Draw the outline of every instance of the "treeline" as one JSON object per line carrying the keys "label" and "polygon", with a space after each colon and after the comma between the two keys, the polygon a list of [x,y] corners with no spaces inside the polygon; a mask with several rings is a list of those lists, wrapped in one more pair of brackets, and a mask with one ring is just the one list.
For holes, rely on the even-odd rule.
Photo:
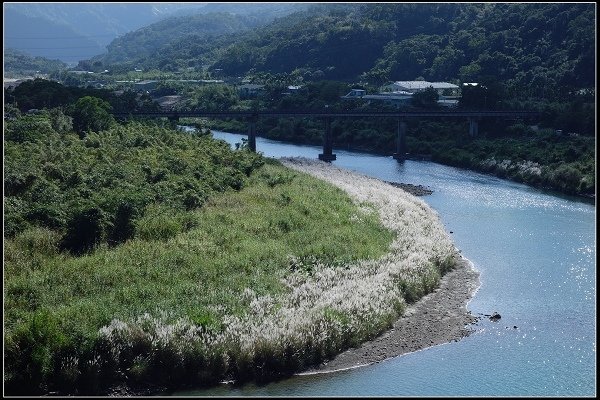
{"label": "treeline", "polygon": [[13,89],[5,89],[4,96],[4,103],[13,105],[23,113],[31,109],[48,109],[60,107],[65,108],[73,104],[79,99],[86,96],[98,98],[109,103],[112,111],[130,112],[146,110],[149,111],[155,110],[159,107],[148,94],[139,94],[131,90],[127,90],[119,92],[107,89],[95,89],[90,87],[86,88],[71,86],[66,86],[54,81],[37,78],[22,83]]}
{"label": "treeline", "polygon": [[409,126],[411,132],[407,139],[407,145],[409,153],[418,155],[427,154],[435,162],[492,174],[499,177],[527,184],[534,187],[552,190],[566,194],[593,197],[595,193],[595,141],[594,137],[574,136],[543,128],[535,130],[521,122],[509,123],[500,120],[483,122],[480,126],[481,136],[473,139],[468,138],[468,124],[448,121],[444,123],[424,122]]}

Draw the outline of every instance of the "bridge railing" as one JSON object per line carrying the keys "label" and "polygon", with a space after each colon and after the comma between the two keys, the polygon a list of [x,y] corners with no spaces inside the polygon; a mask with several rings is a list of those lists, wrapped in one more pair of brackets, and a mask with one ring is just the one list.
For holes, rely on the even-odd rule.
{"label": "bridge railing", "polygon": [[114,116],[121,117],[136,116],[154,118],[164,117],[169,118],[202,117],[211,118],[222,118],[241,117],[245,118],[270,117],[346,117],[380,117],[403,118],[444,117],[480,118],[489,117],[536,117],[542,113],[535,111],[507,110],[460,110],[456,111],[436,110],[412,111],[330,111],[308,110],[280,111],[272,110],[250,111],[213,111],[193,110],[191,111],[170,111],[148,112],[112,112]]}

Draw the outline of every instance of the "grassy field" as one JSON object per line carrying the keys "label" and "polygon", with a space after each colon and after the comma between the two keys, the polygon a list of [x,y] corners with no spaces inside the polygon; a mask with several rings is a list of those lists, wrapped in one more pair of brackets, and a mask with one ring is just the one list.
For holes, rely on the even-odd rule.
{"label": "grassy field", "polygon": [[[329,356],[350,343],[335,343],[335,334],[360,340],[379,331],[390,321],[378,322],[358,333],[335,331],[332,324],[342,327],[349,317],[331,307],[318,310],[323,329],[333,335],[292,341],[285,334],[276,346],[266,341],[249,345],[239,337],[254,335],[240,321],[277,313],[283,299],[288,299],[294,290],[289,279],[309,279],[317,269],[341,269],[358,260],[378,259],[387,252],[395,234],[382,226],[377,215],[368,204],[356,205],[340,189],[242,150],[234,151],[211,139],[138,124],[78,139],[73,135],[56,133],[44,125],[44,134],[39,134],[41,121],[29,121],[35,130],[27,140],[6,141],[6,174],[13,189],[5,199],[5,224],[8,219],[11,232],[5,230],[4,275],[5,382],[7,393],[37,394],[55,391],[62,393],[102,393],[110,384],[127,381],[131,385],[152,383],[168,385],[211,383],[226,377],[262,379],[278,371],[284,374]],[[81,245],[72,245],[79,232],[90,239]],[[192,204],[194,188],[203,190],[201,200]],[[128,208],[120,207],[119,197],[126,197]],[[48,197],[48,186],[55,188]]]}

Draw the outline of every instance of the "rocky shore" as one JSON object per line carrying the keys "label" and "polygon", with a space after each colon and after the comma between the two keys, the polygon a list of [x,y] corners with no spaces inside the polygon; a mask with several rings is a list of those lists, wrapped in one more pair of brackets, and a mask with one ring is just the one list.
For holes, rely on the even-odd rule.
{"label": "rocky shore", "polygon": [[[473,325],[479,318],[471,314],[466,307],[468,303],[480,285],[479,274],[474,268],[471,262],[456,252],[456,267],[442,277],[439,287],[408,307],[404,315],[394,323],[393,328],[375,339],[341,353],[333,359],[300,374],[325,373],[367,365],[436,345],[457,341],[475,331]],[[347,181],[349,176],[364,177],[356,173],[341,169],[324,162],[300,158],[281,158],[284,165],[313,175],[333,183]],[[400,188],[414,195],[421,196],[432,192],[423,186],[386,182],[392,187]],[[337,184],[343,189],[348,186]],[[355,198],[356,193],[348,193]],[[375,199],[370,196],[370,202]]]}
{"label": "rocky shore", "polygon": [[429,189],[422,185],[416,185],[404,183],[399,183],[395,182],[383,181],[391,185],[402,189],[411,194],[415,196],[421,196],[428,195],[433,193],[433,191]]}
{"label": "rocky shore", "polygon": [[324,373],[353,368],[383,361],[387,359],[420,350],[429,347],[459,340],[475,331],[472,325],[480,319],[466,310],[466,305],[479,286],[479,275],[467,259],[461,258],[456,268],[445,275],[437,289],[410,306],[402,317],[394,323],[393,328],[374,340],[364,343],[360,347],[350,349],[340,354],[332,360],[300,374]]}

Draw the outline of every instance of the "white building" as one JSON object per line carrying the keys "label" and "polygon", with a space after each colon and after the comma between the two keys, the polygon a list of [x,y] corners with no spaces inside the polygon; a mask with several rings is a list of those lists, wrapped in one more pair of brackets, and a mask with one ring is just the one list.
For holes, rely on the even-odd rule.
{"label": "white building", "polygon": [[430,87],[437,90],[440,96],[449,97],[454,97],[459,95],[459,86],[451,83],[445,82],[412,81],[397,81],[379,88],[381,92],[404,92],[415,93],[426,89]]}
{"label": "white building", "polygon": [[[411,89],[414,91],[402,90],[398,90],[390,91],[388,90],[393,88],[392,85],[385,86],[380,93],[374,94],[367,94],[366,90],[360,89],[352,89],[347,95],[340,97],[344,100],[361,99],[369,102],[382,102],[399,107],[402,106],[407,106],[411,105],[413,94],[430,86],[422,85],[405,85],[402,87]],[[457,96],[449,96],[439,95],[438,105],[445,107],[456,107],[459,101]],[[459,86],[449,84],[444,85],[435,85],[434,88],[440,90],[453,90]],[[382,91],[387,88],[388,91]]]}

